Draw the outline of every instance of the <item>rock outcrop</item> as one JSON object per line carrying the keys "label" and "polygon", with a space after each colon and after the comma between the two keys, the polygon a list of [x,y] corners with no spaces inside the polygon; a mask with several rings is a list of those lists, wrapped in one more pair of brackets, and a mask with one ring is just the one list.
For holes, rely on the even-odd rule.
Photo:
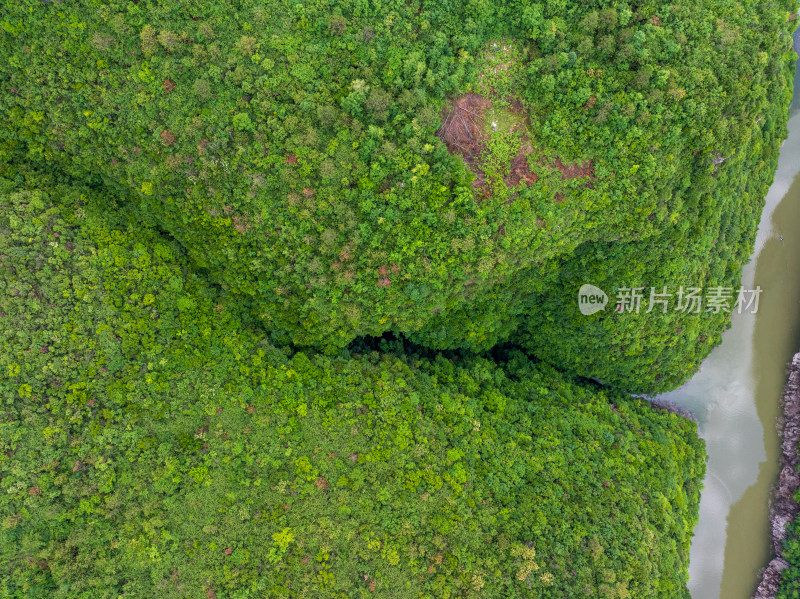
{"label": "rock outcrop", "polygon": [[800,352],[792,358],[788,379],[782,398],[782,415],[778,425],[782,432],[780,474],[770,507],[771,537],[775,556],[764,570],[761,581],[752,599],[775,599],[781,579],[781,572],[790,565],[782,558],[782,547],[787,527],[797,516],[800,511],[800,506],[794,501],[793,496],[800,486],[800,473],[796,470],[800,459],[797,446],[800,442]]}

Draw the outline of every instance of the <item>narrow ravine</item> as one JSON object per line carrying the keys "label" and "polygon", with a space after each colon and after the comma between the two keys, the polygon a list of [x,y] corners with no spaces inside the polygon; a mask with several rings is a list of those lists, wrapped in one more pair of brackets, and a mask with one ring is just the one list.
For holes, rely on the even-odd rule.
{"label": "narrow ravine", "polygon": [[[709,454],[708,470],[700,505],[700,517],[691,549],[689,586],[693,599],[750,599],[759,581],[759,573],[772,556],[769,529],[769,497],[778,473],[779,444],[776,426],[780,399],[786,380],[786,366],[800,346],[800,180],[800,97],[796,91],[789,126],[789,136],[782,146],[778,170],[766,200],[753,256],[744,269],[742,283],[746,289],[754,289],[757,284],[763,290],[757,314],[734,315],[731,329],[724,333],[722,344],[714,350],[695,377],[678,390],[659,396],[657,400],[669,402],[689,411],[697,420]],[[800,48],[800,34],[795,33],[795,47]],[[800,87],[799,74],[795,79],[795,91]]]}

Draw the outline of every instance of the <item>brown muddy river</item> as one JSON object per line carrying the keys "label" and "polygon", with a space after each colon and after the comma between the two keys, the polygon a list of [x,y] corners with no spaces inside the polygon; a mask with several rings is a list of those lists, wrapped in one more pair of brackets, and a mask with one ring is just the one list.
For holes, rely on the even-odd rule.
{"label": "brown muddy river", "polygon": [[[768,515],[769,493],[777,478],[779,454],[779,444],[776,426],[780,398],[786,378],[786,365],[800,348],[800,90],[800,75],[798,71],[788,137],[781,149],[779,167],[767,197],[753,256],[744,269],[742,283],[745,289],[762,288],[757,314],[734,314],[731,329],[724,333],[722,342],[705,361],[696,376],[678,390],[662,395],[659,399],[679,405],[692,413],[698,421],[700,435],[705,439],[709,455],[708,470],[700,504],[700,516],[691,549],[689,589],[693,599],[750,599],[759,581],[759,572],[771,558]],[[800,48],[799,31],[795,36],[795,49]]]}

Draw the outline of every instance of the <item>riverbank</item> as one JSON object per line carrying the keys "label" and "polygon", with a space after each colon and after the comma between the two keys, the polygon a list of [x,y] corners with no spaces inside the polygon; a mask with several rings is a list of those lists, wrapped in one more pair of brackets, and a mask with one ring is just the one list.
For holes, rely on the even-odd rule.
{"label": "riverbank", "polygon": [[782,546],[787,526],[797,517],[800,507],[794,500],[793,496],[800,486],[800,474],[796,471],[800,458],[798,454],[798,443],[800,443],[800,353],[794,355],[790,367],[788,378],[781,401],[782,415],[778,424],[781,434],[781,451],[779,480],[773,494],[770,509],[770,530],[774,556],[764,571],[759,585],[752,599],[775,599],[781,579],[781,573],[789,564],[782,558]]}

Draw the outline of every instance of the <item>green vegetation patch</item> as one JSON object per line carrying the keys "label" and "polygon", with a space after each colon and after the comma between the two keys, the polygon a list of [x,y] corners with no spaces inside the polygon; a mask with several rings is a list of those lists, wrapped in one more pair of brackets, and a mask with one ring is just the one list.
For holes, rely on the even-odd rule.
{"label": "green vegetation patch", "polygon": [[525,120],[523,115],[508,108],[504,108],[493,104],[485,112],[483,122],[484,131],[488,134],[494,134],[505,135],[523,130],[525,126]]}
{"label": "green vegetation patch", "polygon": [[497,39],[488,42],[477,59],[477,75],[476,92],[488,98],[495,104],[501,107],[507,106],[514,102],[524,85],[523,78],[524,74],[523,63],[523,56],[518,43],[505,39]]}

